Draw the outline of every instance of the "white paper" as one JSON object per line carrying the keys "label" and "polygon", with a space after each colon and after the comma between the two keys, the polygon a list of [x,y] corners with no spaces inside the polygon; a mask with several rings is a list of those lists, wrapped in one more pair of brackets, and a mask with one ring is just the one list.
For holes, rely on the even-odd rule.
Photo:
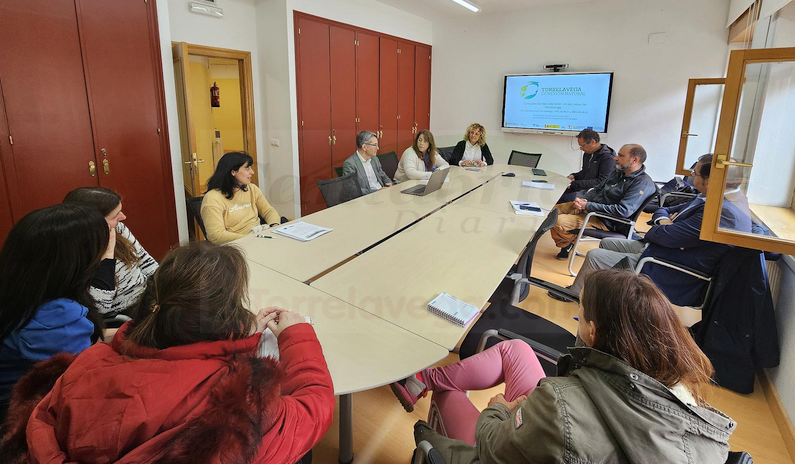
{"label": "white paper", "polygon": [[[422,179],[418,182],[422,184],[426,184],[428,183],[430,179]],[[450,178],[448,176],[446,179],[445,177],[444,183],[448,183],[450,182]]]}
{"label": "white paper", "polygon": [[333,229],[321,227],[300,221],[271,230],[273,231],[271,232],[301,241],[310,241],[328,232],[332,231]]}
{"label": "white paper", "polygon": [[555,187],[554,184],[529,181],[525,181],[522,183],[522,187],[527,187],[546,190],[554,190]]}
{"label": "white paper", "polygon": [[[533,202],[509,201],[514,209],[515,214],[523,215],[538,216],[542,217],[545,216],[544,211],[540,209],[539,205],[537,203]],[[522,205],[524,205],[532,207],[539,208],[539,211],[534,211],[524,210],[519,207]]]}

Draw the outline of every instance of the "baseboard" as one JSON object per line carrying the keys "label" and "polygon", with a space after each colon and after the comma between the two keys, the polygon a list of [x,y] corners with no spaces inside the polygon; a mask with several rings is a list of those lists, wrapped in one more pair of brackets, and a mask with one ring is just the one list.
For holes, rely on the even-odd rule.
{"label": "baseboard", "polygon": [[758,378],[766,400],[779,430],[787,450],[793,462],[795,462],[795,429],[776,389],[769,377],[766,371],[763,369],[758,372]]}

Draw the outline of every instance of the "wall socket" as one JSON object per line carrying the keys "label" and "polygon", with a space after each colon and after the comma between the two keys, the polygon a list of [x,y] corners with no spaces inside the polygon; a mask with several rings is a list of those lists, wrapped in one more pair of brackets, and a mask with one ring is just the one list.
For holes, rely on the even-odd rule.
{"label": "wall socket", "polygon": [[270,145],[274,147],[280,147],[280,143],[279,139],[273,138],[271,138],[270,141]]}

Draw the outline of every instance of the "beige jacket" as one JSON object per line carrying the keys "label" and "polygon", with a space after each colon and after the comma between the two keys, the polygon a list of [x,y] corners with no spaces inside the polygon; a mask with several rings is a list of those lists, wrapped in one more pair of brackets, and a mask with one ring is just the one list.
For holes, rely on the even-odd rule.
{"label": "beige jacket", "polygon": [[204,197],[201,207],[201,216],[210,242],[217,245],[224,244],[243,237],[251,232],[252,228],[260,224],[259,216],[264,217],[267,224],[280,224],[280,216],[276,209],[271,206],[265,198],[260,189],[255,184],[249,184],[246,192],[239,189],[231,200],[226,198],[220,190],[215,189],[208,192]]}
{"label": "beige jacket", "polygon": [[[417,156],[412,147],[408,147],[402,154],[395,176],[395,181],[402,182],[409,180],[424,179],[430,179],[432,172],[426,172],[424,162]],[[434,166],[438,169],[448,168],[450,166],[437,152],[434,157]]]}

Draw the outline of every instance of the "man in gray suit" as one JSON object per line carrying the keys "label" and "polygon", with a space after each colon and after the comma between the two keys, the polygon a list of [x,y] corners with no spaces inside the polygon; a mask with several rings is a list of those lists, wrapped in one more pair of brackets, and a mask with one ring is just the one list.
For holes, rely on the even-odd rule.
{"label": "man in gray suit", "polygon": [[356,139],[356,143],[358,148],[356,152],[346,159],[343,165],[343,175],[355,172],[363,194],[365,195],[381,189],[385,187],[389,187],[393,185],[393,181],[385,174],[376,155],[378,151],[378,140],[375,133],[366,130],[358,133]]}

